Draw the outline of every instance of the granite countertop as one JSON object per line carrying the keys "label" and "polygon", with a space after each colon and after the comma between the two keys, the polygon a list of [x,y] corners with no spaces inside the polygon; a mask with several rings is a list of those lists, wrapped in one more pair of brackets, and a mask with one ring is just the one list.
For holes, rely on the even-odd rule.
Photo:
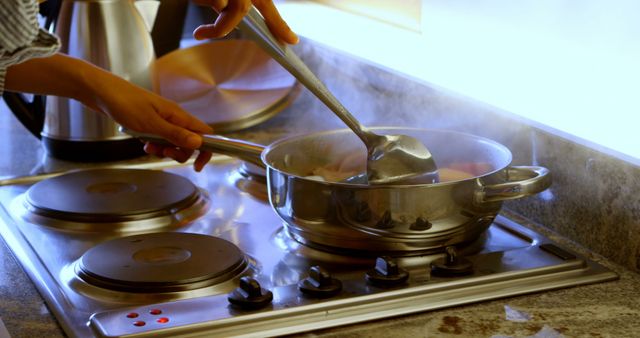
{"label": "granite countertop", "polygon": [[[496,300],[416,314],[300,334],[295,336],[402,337],[575,337],[635,337],[640,330],[640,275],[589,251],[568,239],[557,235],[547,228],[522,218],[506,209],[503,214],[543,234],[561,245],[584,255],[618,273],[621,278],[616,281],[570,288]],[[0,243],[0,317],[11,337],[60,337],[65,335],[34,286],[2,239]],[[0,101],[0,155],[7,159],[0,163],[0,180],[18,176],[27,176],[51,171],[48,165],[63,170],[70,168],[70,164],[43,161],[43,152],[38,141],[21,127]],[[263,123],[264,129],[254,129],[250,131],[254,139],[265,142],[271,137],[307,126],[314,125],[291,117],[301,111],[322,117],[327,114],[310,105],[305,96],[293,103],[292,107],[282,112],[282,116]],[[444,106],[443,110],[450,111],[450,106]]]}

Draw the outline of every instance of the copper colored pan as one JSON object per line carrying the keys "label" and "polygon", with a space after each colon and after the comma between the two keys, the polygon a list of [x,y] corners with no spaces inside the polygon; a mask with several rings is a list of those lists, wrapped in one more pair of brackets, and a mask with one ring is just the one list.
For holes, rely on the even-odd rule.
{"label": "copper colored pan", "polygon": [[238,130],[253,126],[275,115],[290,103],[296,91],[296,79],[292,76],[251,41],[239,40],[220,40],[206,43],[183,49],[177,50],[158,59],[152,67],[153,89],[162,96],[178,102],[183,108],[213,127],[218,133]]}

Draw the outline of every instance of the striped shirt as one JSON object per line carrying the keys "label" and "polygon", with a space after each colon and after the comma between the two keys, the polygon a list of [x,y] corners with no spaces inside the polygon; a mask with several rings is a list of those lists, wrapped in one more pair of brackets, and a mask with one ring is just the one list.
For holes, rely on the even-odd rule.
{"label": "striped shirt", "polygon": [[37,0],[0,0],[0,94],[3,92],[7,67],[37,57],[45,57],[53,54],[59,49],[59,40],[53,35],[40,28],[37,16],[39,7]]}

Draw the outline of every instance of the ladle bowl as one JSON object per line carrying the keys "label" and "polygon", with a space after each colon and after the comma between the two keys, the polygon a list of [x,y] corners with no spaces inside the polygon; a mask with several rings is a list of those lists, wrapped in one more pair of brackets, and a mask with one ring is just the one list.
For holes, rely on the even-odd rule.
{"label": "ladle bowl", "polygon": [[364,127],[337,99],[305,64],[287,45],[280,42],[271,34],[262,17],[256,9],[252,6],[238,27],[295,77],[333,112],[363,141],[367,149],[367,176],[369,184],[381,184],[400,183],[404,181],[427,183],[436,183],[439,179],[436,164],[430,152],[424,144],[417,139],[406,135],[382,135],[376,134]]}

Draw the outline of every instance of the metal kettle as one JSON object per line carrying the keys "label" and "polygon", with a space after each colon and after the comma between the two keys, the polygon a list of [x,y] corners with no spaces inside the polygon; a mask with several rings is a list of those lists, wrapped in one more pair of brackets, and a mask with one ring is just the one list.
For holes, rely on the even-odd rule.
{"label": "metal kettle", "polygon": [[[49,15],[54,15],[56,19],[50,20],[56,35],[61,39],[61,52],[90,62],[147,89],[151,89],[150,67],[156,56],[151,31],[161,1],[153,0],[59,0],[51,8]],[[136,157],[143,154],[141,142],[119,131],[119,125],[108,116],[95,111],[72,99],[50,96],[46,98],[36,97],[30,101],[23,95],[5,93],[4,97],[7,104],[24,125],[37,137],[41,139],[48,154],[59,159],[78,161],[109,161]],[[176,27],[181,35],[182,26]]]}

